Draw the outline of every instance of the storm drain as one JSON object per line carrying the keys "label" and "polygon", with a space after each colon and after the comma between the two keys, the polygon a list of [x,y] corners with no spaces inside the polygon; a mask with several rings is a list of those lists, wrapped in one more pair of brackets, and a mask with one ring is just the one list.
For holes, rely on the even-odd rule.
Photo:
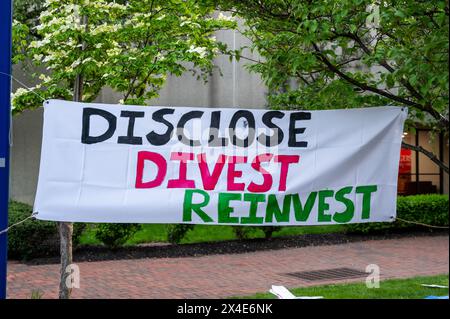
{"label": "storm drain", "polygon": [[355,278],[366,277],[368,274],[362,271],[350,268],[344,268],[339,268],[329,269],[314,271],[308,271],[288,273],[284,275],[291,276],[305,280],[310,281],[318,281],[325,280],[342,279]]}

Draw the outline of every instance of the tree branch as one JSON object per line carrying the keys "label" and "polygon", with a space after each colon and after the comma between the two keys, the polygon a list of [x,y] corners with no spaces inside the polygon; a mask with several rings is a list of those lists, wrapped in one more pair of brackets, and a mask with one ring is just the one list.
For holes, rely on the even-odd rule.
{"label": "tree branch", "polygon": [[[441,114],[434,109],[430,103],[420,104],[416,103],[415,107],[427,112],[435,118],[445,128],[447,128],[450,122]],[[334,33],[338,36],[346,37],[355,41],[363,51],[365,53],[368,55],[372,55],[373,51],[365,45],[361,38],[357,34],[351,33]],[[408,80],[404,79],[400,79],[400,82],[411,94],[414,97],[419,101],[424,100],[423,96],[414,88]],[[385,68],[389,72],[394,74],[395,70],[386,60],[382,60],[378,61],[381,66]]]}
{"label": "tree branch", "polygon": [[370,91],[374,93],[378,94],[390,99],[409,106],[412,106],[425,111],[422,105],[390,93],[368,85],[365,83],[360,82],[344,73],[337,67],[330,62],[327,58],[321,51],[317,45],[317,44],[313,43],[313,46],[316,52],[316,56],[327,66],[329,70],[336,74],[343,79],[365,91]]}
{"label": "tree branch", "polygon": [[448,174],[449,174],[449,167],[444,164],[443,162],[438,159],[436,155],[420,146],[417,146],[402,142],[402,147],[408,149],[416,151],[421,153],[425,155],[426,156]]}

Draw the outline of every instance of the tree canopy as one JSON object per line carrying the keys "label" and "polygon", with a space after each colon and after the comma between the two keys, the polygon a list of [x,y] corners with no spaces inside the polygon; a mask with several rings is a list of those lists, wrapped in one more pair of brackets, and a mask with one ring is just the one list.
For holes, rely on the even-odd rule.
{"label": "tree canopy", "polygon": [[[46,0],[36,27],[37,38],[31,41],[26,48],[26,56],[31,58],[34,64],[44,66],[49,73],[39,75],[40,83],[31,90],[22,89],[17,91],[12,100],[15,112],[42,104],[38,97],[72,99],[74,92],[74,85],[76,78],[82,76],[82,101],[93,101],[103,87],[109,87],[123,94],[123,103],[136,104],[145,104],[146,100],[156,97],[168,74],[180,75],[186,71],[199,72],[197,76],[206,76],[214,67],[212,60],[225,46],[214,38],[214,32],[220,29],[235,27],[235,21],[223,15],[214,16],[214,6],[200,5],[197,1],[168,0],[130,0],[122,3],[104,0],[91,1],[87,0]],[[18,34],[19,27],[23,29],[23,24],[17,23],[15,29]]]}
{"label": "tree canopy", "polygon": [[[364,0],[317,1],[253,0],[230,0],[220,2],[218,7],[244,19],[245,25],[241,32],[253,42],[248,49],[255,50],[261,55],[261,59],[249,65],[249,69],[260,74],[270,90],[269,102],[273,108],[304,108],[308,109],[343,108],[388,105],[407,106],[410,114],[407,124],[425,125],[437,132],[443,132],[448,139],[448,93],[449,89],[448,60],[448,39],[449,9],[447,1],[391,0],[379,2]],[[243,55],[242,51],[233,53],[238,57]]]}

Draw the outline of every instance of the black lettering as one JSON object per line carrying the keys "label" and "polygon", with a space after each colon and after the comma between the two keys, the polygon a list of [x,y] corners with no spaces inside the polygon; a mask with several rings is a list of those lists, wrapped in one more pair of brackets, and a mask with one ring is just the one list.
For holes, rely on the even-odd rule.
{"label": "black lettering", "polygon": [[144,112],[132,111],[121,111],[121,117],[128,117],[129,119],[128,124],[127,135],[125,136],[119,136],[118,139],[118,143],[121,144],[141,145],[142,143],[142,137],[140,137],[134,136],[134,131],[135,119],[138,118],[143,118],[145,114]]}
{"label": "black lettering", "polygon": [[[230,122],[230,137],[233,145],[243,147],[247,147],[253,143],[255,136],[255,120],[252,112],[244,110],[236,112],[233,116]],[[248,136],[243,140],[236,136],[236,125],[239,119],[245,118],[246,122],[247,123],[243,125],[248,125]]]}
{"label": "black lettering", "polygon": [[264,114],[262,118],[262,122],[269,128],[274,129],[274,134],[271,136],[262,133],[256,138],[260,143],[268,147],[273,146],[279,145],[282,141],[284,137],[283,131],[275,124],[272,121],[273,118],[277,118],[280,119],[284,117],[285,113],[278,111],[269,111]]}
{"label": "black lettering", "polygon": [[211,113],[211,119],[209,135],[209,140],[208,142],[210,147],[223,146],[227,146],[228,142],[228,139],[221,137],[218,136],[220,123],[221,111],[215,111]]}
{"label": "black lettering", "polygon": [[[117,120],[116,116],[109,112],[100,109],[92,108],[84,108],[82,116],[82,130],[81,143],[86,144],[92,144],[102,142],[112,137],[116,129]],[[102,134],[98,136],[90,136],[90,120],[92,115],[100,116],[107,120],[108,124],[108,129]]]}
{"label": "black lettering", "polygon": [[154,131],[152,131],[146,135],[147,140],[153,145],[158,146],[164,145],[168,143],[172,136],[174,127],[170,122],[164,119],[164,115],[172,114],[176,111],[173,109],[164,108],[154,112],[152,118],[155,122],[166,124],[167,128],[166,132],[162,134],[159,134]]}
{"label": "black lettering", "polygon": [[200,141],[187,138],[185,134],[184,133],[184,128],[187,122],[192,119],[197,118],[201,118],[204,112],[202,111],[192,111],[182,115],[177,125],[177,136],[180,142],[181,142],[186,145],[193,146],[200,146]]}
{"label": "black lettering", "polygon": [[302,120],[311,120],[311,113],[309,112],[293,112],[295,113],[291,113],[290,119],[289,130],[289,135],[288,146],[291,147],[307,147],[307,142],[305,141],[297,141],[297,134],[301,134],[305,132],[305,127],[296,128],[296,122]]}

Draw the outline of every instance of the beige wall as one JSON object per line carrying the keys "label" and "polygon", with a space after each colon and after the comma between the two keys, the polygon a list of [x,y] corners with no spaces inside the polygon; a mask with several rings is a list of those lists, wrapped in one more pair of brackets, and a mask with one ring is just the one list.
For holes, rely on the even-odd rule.
{"label": "beige wall", "polygon": [[[267,89],[258,74],[248,72],[244,65],[251,63],[248,60],[242,59],[238,62],[234,61],[230,62],[229,58],[225,56],[221,56],[215,59],[215,64],[219,69],[215,70],[206,83],[201,80],[197,80],[188,72],[179,77],[169,76],[164,87],[160,92],[160,97],[149,101],[151,105],[203,107],[231,107],[254,108],[266,108],[266,103]],[[217,40],[226,43],[230,49],[235,49],[249,44],[248,40],[236,32],[230,31],[221,31],[216,34]],[[109,89],[104,89],[97,101],[105,103],[117,103],[123,96]],[[258,56],[248,51],[244,53],[246,57],[258,60]]]}
{"label": "beige wall", "polygon": [[42,109],[31,111],[25,111],[19,116],[14,116],[12,129],[13,135],[11,151],[10,188],[10,197],[15,200],[27,203],[32,204],[34,200],[39,169],[42,129]]}

